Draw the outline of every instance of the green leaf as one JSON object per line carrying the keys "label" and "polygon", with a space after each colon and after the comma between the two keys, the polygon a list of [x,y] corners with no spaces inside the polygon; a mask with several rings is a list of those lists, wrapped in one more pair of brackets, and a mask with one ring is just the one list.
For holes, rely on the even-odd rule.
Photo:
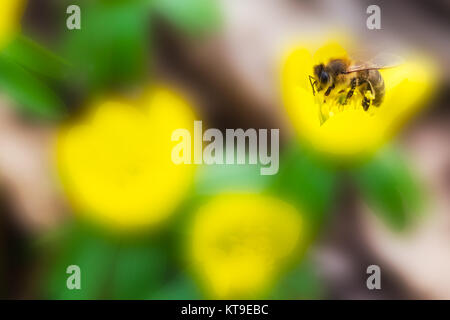
{"label": "green leaf", "polygon": [[310,152],[306,149],[294,144],[292,144],[285,149],[280,159],[280,169],[272,188],[274,192],[278,194],[283,198],[288,199],[302,209],[302,215],[307,219],[308,229],[313,236],[325,221],[330,210],[335,203],[336,199],[335,195],[336,191],[336,172],[318,159]]}
{"label": "green leaf", "polygon": [[324,290],[323,285],[319,277],[315,264],[309,259],[305,259],[296,267],[285,274],[280,280],[272,292],[270,299],[282,299],[286,300],[291,299],[319,299],[323,298]]}
{"label": "green leaf", "polygon": [[[49,269],[48,279],[44,284],[44,290],[50,299],[94,299],[101,298],[108,284],[108,280],[111,275],[111,268],[116,250],[116,246],[112,242],[93,231],[89,230],[82,226],[76,225],[60,240],[61,245],[55,258]],[[67,280],[70,275],[66,273],[67,267],[71,265],[76,265],[80,267],[81,273],[81,290],[74,289],[70,290],[67,287]]]}
{"label": "green leaf", "polygon": [[214,31],[220,26],[222,19],[221,12],[218,1],[214,0],[156,0],[155,4],[155,8],[158,13],[165,18],[177,28],[189,34],[193,35],[204,34],[208,32]]}
{"label": "green leaf", "polygon": [[131,0],[127,1],[83,1],[79,4],[83,9],[82,25],[81,30],[73,30],[68,34],[63,50],[73,66],[71,76],[78,82],[92,90],[108,88],[112,86],[129,86],[143,77],[148,69],[147,60],[149,56],[149,23],[150,9],[148,4],[141,0]]}
{"label": "green leaf", "polygon": [[52,52],[29,39],[23,36],[17,36],[7,47],[3,49],[2,53],[11,60],[32,71],[47,76],[57,78],[63,77],[67,69],[68,65],[64,60],[52,53]]}
{"label": "green leaf", "polygon": [[400,153],[392,148],[382,150],[368,163],[354,171],[356,180],[363,194],[370,205],[374,207],[375,211],[385,223],[395,230],[400,230],[410,225],[414,218],[422,210],[424,202],[423,191],[417,178],[413,174],[410,168]]}
{"label": "green leaf", "polygon": [[243,191],[252,191],[256,192],[261,191],[268,186],[272,176],[264,176],[260,174],[260,165],[223,165],[206,165],[199,167],[196,178],[196,193],[200,195],[210,195],[222,192]]}
{"label": "green leaf", "polygon": [[116,257],[115,269],[112,284],[112,289],[113,297],[119,299],[143,299],[147,297],[149,292],[155,292],[160,287],[163,280],[167,266],[167,262],[166,255],[163,249],[158,247],[149,245],[145,243],[140,244],[122,245]]}
{"label": "green leaf", "polygon": [[170,281],[163,287],[158,292],[150,294],[147,298],[154,300],[175,300],[198,299],[202,299],[202,296],[196,284],[192,278],[186,273],[182,273]]}
{"label": "green leaf", "polygon": [[37,116],[54,119],[55,118],[59,118],[65,111],[63,103],[58,96],[43,83],[36,78],[22,67],[1,54],[0,56],[0,90],[4,92],[17,102],[20,108],[21,107],[27,112]]}

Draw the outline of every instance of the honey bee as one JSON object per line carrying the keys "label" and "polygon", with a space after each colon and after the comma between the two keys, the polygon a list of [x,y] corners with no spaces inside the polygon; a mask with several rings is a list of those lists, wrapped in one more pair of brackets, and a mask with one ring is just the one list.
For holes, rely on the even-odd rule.
{"label": "honey bee", "polygon": [[342,104],[345,105],[353,95],[356,88],[363,95],[362,104],[363,109],[367,111],[371,105],[378,107],[381,105],[385,94],[385,87],[384,80],[379,70],[398,66],[402,61],[399,57],[383,54],[377,56],[369,62],[356,62],[349,59],[332,59],[326,64],[315,65],[313,70],[314,76],[309,75],[309,80],[314,94],[327,88],[323,96],[328,97],[333,92],[343,93],[348,92]]}

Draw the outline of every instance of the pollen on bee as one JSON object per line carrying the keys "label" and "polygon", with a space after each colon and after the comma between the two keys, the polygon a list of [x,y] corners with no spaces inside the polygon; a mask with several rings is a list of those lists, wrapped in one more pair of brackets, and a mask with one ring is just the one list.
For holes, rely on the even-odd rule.
{"label": "pollen on bee", "polygon": [[[319,106],[319,112],[320,122],[322,126],[327,120],[336,115],[343,112],[351,110],[363,110],[362,101],[365,96],[370,99],[374,98],[370,92],[363,95],[363,94],[359,92],[355,92],[353,96],[347,99],[347,92],[341,92],[341,93],[329,96],[325,98],[317,95],[315,100],[317,105]],[[367,114],[371,116],[375,114],[378,108],[369,108]]]}
{"label": "pollen on bee", "polygon": [[369,91],[366,91],[365,96],[367,98],[371,100],[373,100],[375,98],[373,94]]}

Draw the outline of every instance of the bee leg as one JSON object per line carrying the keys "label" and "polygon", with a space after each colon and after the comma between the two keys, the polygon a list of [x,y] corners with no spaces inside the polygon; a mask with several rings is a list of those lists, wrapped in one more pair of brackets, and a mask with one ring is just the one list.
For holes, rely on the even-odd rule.
{"label": "bee leg", "polygon": [[330,86],[329,86],[326,91],[324,95],[326,96],[330,96],[329,95],[334,88],[335,88],[335,84],[334,84]]}
{"label": "bee leg", "polygon": [[343,105],[345,105],[347,104],[347,100],[351,98],[355,90],[357,83],[357,78],[352,78],[350,84],[350,88],[349,92],[348,92],[344,102]]}
{"label": "bee leg", "polygon": [[367,111],[369,108],[372,101],[375,97],[374,96],[374,91],[372,85],[370,81],[366,81],[367,84],[366,89],[363,95],[364,95],[362,102],[362,104],[364,111]]}
{"label": "bee leg", "polygon": [[[310,75],[309,76],[309,80],[312,88],[313,94],[315,97],[315,92],[314,85],[316,84],[316,80]],[[312,80],[313,78],[314,82]]]}
{"label": "bee leg", "polygon": [[369,99],[366,97],[364,97],[362,101],[362,105],[365,112],[366,111],[368,110],[370,106],[370,101],[371,103],[370,99]]}
{"label": "bee leg", "polygon": [[367,81],[369,87],[369,91],[370,91],[372,95],[372,99],[375,99],[375,92],[373,88],[372,83],[369,81]]}

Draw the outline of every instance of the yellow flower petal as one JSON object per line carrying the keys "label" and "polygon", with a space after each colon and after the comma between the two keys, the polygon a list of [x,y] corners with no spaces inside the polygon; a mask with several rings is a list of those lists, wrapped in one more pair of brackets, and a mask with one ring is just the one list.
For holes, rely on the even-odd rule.
{"label": "yellow flower petal", "polygon": [[305,48],[300,47],[293,50],[288,56],[284,65],[283,70],[283,80],[288,85],[282,88],[284,89],[291,90],[295,90],[296,87],[300,87],[306,90],[311,90],[311,86],[308,77],[304,76],[312,73],[313,63],[312,57],[309,51]]}
{"label": "yellow flower petal", "polygon": [[326,64],[332,59],[343,59],[347,58],[347,51],[337,42],[332,41],[327,43],[316,51],[313,56],[313,65],[322,64]]}
{"label": "yellow flower petal", "polygon": [[407,62],[395,68],[380,71],[385,82],[386,90],[386,94],[384,102],[385,107],[380,109],[380,113],[379,117],[383,118],[387,125],[388,134],[395,133],[399,127],[424,105],[424,101],[430,96],[434,88],[437,76],[437,72],[430,61],[422,57],[412,58]]}
{"label": "yellow flower petal", "polygon": [[383,125],[378,118],[371,116],[362,110],[349,110],[344,112],[338,113],[323,124],[317,135],[313,137],[315,147],[324,152],[330,153],[334,155],[347,156],[351,156],[359,153],[363,151],[367,152],[371,151],[369,147],[375,148],[382,142],[382,131],[378,129]]}
{"label": "yellow flower petal", "polygon": [[83,118],[62,128],[58,137],[56,148],[59,171],[63,180],[64,188],[76,210],[82,216],[98,223],[118,229],[131,230],[155,225],[166,219],[170,215],[185,193],[191,182],[193,173],[193,165],[175,165],[171,159],[171,134],[173,130],[180,128],[192,128],[195,117],[190,106],[180,97],[168,89],[154,88],[143,100],[143,104],[139,107],[132,104],[115,100],[102,102]]}
{"label": "yellow flower petal", "polygon": [[297,250],[302,239],[302,220],[296,209],[276,198],[251,193],[249,194],[223,194],[216,197],[204,206],[197,212],[191,230],[191,236],[188,250],[194,270],[206,288],[210,296],[214,298],[227,299],[252,298],[261,297],[270,288],[277,276],[291,259],[298,254]]}
{"label": "yellow flower petal", "polygon": [[19,21],[25,4],[25,0],[2,0],[0,6],[0,48],[4,46],[19,29],[20,25]]}
{"label": "yellow flower petal", "polygon": [[304,48],[299,48],[292,51],[287,58],[282,71],[282,78],[283,82],[282,91],[288,114],[295,123],[295,127],[300,127],[304,129],[301,133],[304,135],[315,134],[320,127],[320,123],[318,115],[319,113],[315,105],[314,98],[310,93],[311,87],[308,76],[312,73],[313,63],[312,57],[308,50]]}

